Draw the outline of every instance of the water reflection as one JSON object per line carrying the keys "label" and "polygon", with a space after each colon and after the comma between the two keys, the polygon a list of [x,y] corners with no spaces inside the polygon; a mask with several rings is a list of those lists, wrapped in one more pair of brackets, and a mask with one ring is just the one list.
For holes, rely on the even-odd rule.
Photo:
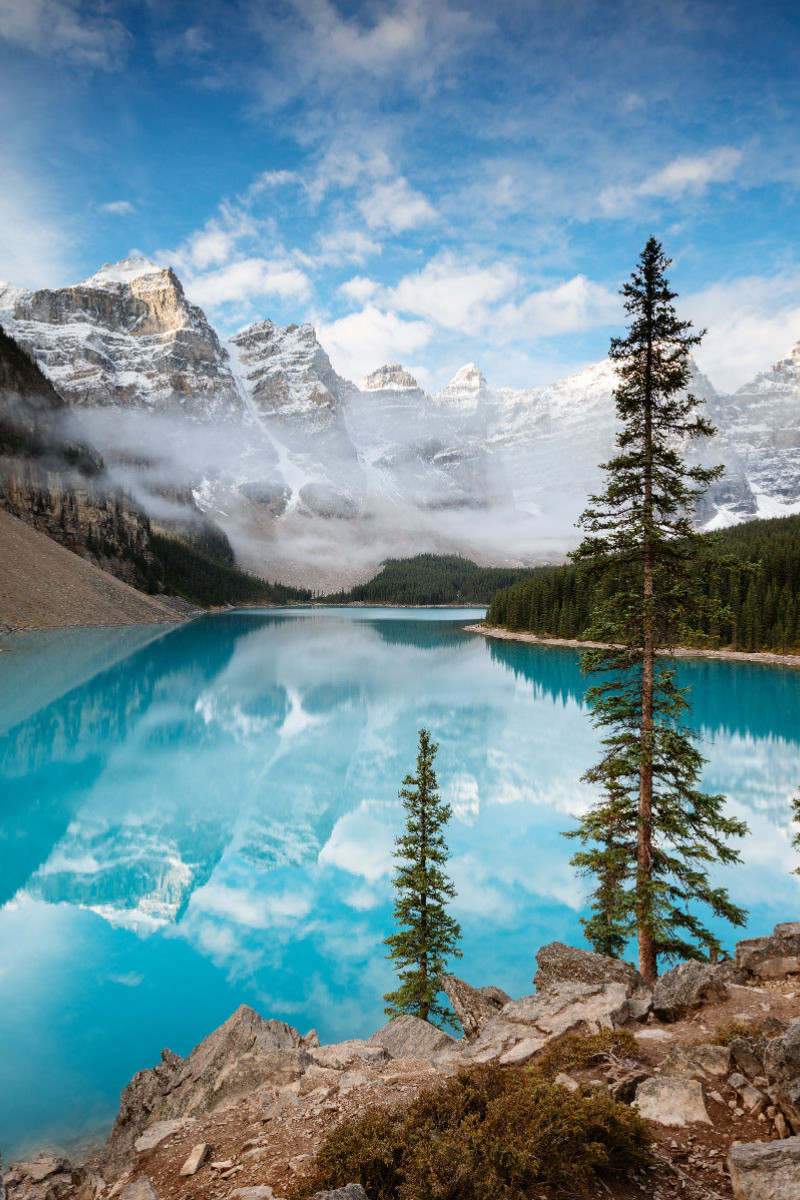
{"label": "water reflection", "polygon": [[[401,818],[396,789],[414,759],[417,728],[425,722],[439,742],[438,777],[455,813],[449,837],[466,949],[462,973],[519,994],[529,989],[536,946],[553,939],[579,940],[582,888],[568,865],[570,847],[559,834],[590,798],[579,777],[598,753],[598,736],[586,718],[576,652],[481,640],[457,628],[470,614],[372,611],[276,613],[253,610],[155,630],[83,630],[12,638],[13,653],[0,655],[2,811],[0,826],[0,961],[0,1056],[10,1080],[0,1095],[0,1125],[10,1152],[47,1134],[60,1141],[111,1119],[122,1084],[166,1044],[183,1053],[242,1001],[332,1039],[377,1028],[391,976],[380,944],[391,923],[391,851]],[[793,915],[798,894],[788,840],[788,799],[796,786],[799,675],[787,670],[696,661],[681,664],[706,742],[706,785],[725,792],[754,829],[745,851],[747,866],[724,877],[736,899],[752,907],[754,929]],[[32,1068],[47,1049],[51,1054],[40,1074]]]}

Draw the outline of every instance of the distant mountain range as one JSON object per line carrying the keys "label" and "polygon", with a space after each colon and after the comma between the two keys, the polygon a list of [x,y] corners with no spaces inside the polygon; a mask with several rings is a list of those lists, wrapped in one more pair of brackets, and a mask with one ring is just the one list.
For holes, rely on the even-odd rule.
{"label": "distant mountain range", "polygon": [[[103,269],[76,287],[31,292],[0,283],[0,324],[26,348],[69,406],[73,439],[97,447],[112,477],[151,517],[173,522],[212,521],[226,531],[241,566],[273,578],[328,590],[368,578],[383,558],[426,551],[458,552],[488,563],[531,563],[557,559],[575,539],[574,520],[600,479],[599,465],[613,448],[615,372],[608,360],[545,387],[518,390],[491,387],[473,363],[461,368],[442,392],[428,396],[400,363],[387,363],[355,385],[338,375],[310,325],[281,327],[268,320],[248,326],[225,342],[198,307],[190,303],[175,272],[143,259],[129,259]],[[785,358],[732,395],[721,394],[696,370],[692,389],[703,398],[720,433],[700,450],[704,462],[724,462],[728,471],[698,514],[706,527],[800,510],[800,342]]]}

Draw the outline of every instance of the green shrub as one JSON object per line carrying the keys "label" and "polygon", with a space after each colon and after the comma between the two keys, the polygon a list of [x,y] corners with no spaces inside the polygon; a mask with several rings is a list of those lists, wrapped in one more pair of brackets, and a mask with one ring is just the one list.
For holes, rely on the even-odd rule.
{"label": "green shrub", "polygon": [[576,1196],[585,1193],[600,1172],[623,1172],[646,1161],[650,1136],[639,1113],[596,1089],[573,1092],[522,1069],[502,1069],[495,1066],[463,1071],[442,1086],[423,1092],[403,1111],[375,1107],[359,1118],[345,1121],[327,1137],[315,1161],[312,1173],[296,1185],[291,1200],[305,1200],[316,1192],[360,1181],[371,1200],[522,1200],[550,1188],[550,1195]]}
{"label": "green shrub", "polygon": [[547,1078],[552,1078],[560,1072],[586,1069],[612,1055],[618,1058],[638,1057],[639,1047],[634,1035],[630,1031],[606,1029],[590,1035],[568,1034],[551,1044],[537,1059],[532,1069],[535,1074]]}
{"label": "green shrub", "polygon": [[712,1044],[724,1046],[730,1046],[731,1042],[737,1039],[749,1039],[766,1036],[764,1028],[758,1021],[746,1022],[733,1020],[726,1025],[721,1026],[715,1031],[714,1036],[710,1039]]}

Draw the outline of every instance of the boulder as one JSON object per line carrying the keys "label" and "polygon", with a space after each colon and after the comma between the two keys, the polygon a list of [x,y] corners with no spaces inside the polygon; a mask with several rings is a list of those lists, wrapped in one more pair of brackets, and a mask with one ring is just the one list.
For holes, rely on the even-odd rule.
{"label": "boulder", "polygon": [[704,1086],[697,1080],[670,1076],[650,1077],[638,1085],[635,1095],[635,1104],[644,1118],[666,1126],[683,1126],[694,1123],[712,1123],[706,1109]]}
{"label": "boulder", "polygon": [[796,1200],[800,1193],[800,1137],[792,1137],[778,1142],[744,1143],[732,1146],[728,1158],[728,1167],[735,1200]]}
{"label": "boulder", "polygon": [[99,1179],[84,1168],[73,1166],[66,1158],[41,1155],[31,1161],[13,1163],[5,1175],[0,1174],[0,1193],[5,1185],[8,1200],[90,1200],[98,1191]]}
{"label": "boulder", "polygon": [[322,1068],[337,1070],[345,1070],[360,1062],[387,1062],[391,1056],[382,1045],[372,1044],[363,1039],[352,1039],[344,1042],[322,1046],[310,1050],[310,1057],[316,1065]]}
{"label": "boulder", "polygon": [[800,1133],[800,1019],[795,1019],[782,1035],[766,1042],[763,1058],[765,1075],[774,1086],[774,1101],[778,1104],[794,1133]]}
{"label": "boulder", "polygon": [[161,1142],[174,1133],[185,1129],[195,1122],[195,1118],[179,1118],[175,1119],[156,1122],[146,1128],[143,1133],[134,1143],[134,1147],[138,1155],[156,1148]]}
{"label": "boulder", "polygon": [[135,1143],[147,1128],[158,1122],[189,1116],[201,1116],[269,1084],[278,1087],[299,1078],[311,1061],[310,1052],[319,1041],[312,1031],[310,1047],[296,1029],[281,1021],[263,1019],[251,1008],[242,1005],[224,1024],[199,1043],[185,1060],[169,1051],[162,1051],[162,1062],[155,1067],[138,1073],[123,1091],[118,1115],[102,1156],[102,1168],[106,1174],[118,1174],[135,1159]]}
{"label": "boulder", "polygon": [[441,985],[461,1025],[467,1041],[473,1041],[511,998],[499,988],[493,987],[475,988],[454,975],[441,974],[440,979]]}
{"label": "boulder", "polygon": [[447,1050],[457,1050],[460,1045],[458,1040],[428,1022],[409,1014],[402,1014],[395,1017],[385,1026],[367,1039],[367,1045],[383,1047],[391,1058],[428,1057]]}
{"label": "boulder", "polygon": [[663,1074],[705,1078],[712,1077],[726,1077],[731,1069],[731,1051],[729,1047],[705,1043],[695,1045],[679,1043],[672,1047],[662,1066]]}
{"label": "boulder", "polygon": [[736,965],[745,972],[763,979],[771,979],[782,978],[789,974],[800,973],[800,922],[778,923],[774,928],[773,934],[741,941],[736,945],[735,954]]}
{"label": "boulder", "polygon": [[134,1181],[129,1183],[125,1186],[120,1194],[120,1200],[160,1200],[159,1195],[148,1176],[142,1176]]}
{"label": "boulder", "polygon": [[764,1074],[765,1069],[764,1060],[767,1043],[766,1037],[754,1037],[750,1038],[738,1038],[731,1040],[730,1049],[732,1061],[737,1070],[752,1080]]}
{"label": "boulder", "polygon": [[762,1111],[767,1103],[767,1099],[761,1091],[742,1074],[734,1071],[728,1079],[728,1085],[737,1095],[743,1108],[752,1115]]}
{"label": "boulder", "polygon": [[677,1020],[687,1013],[708,1003],[725,1000],[727,993],[726,985],[718,976],[715,966],[693,961],[689,961],[677,965],[660,976],[656,982],[653,994],[653,1011],[658,1018],[665,1021]]}
{"label": "boulder", "polygon": [[620,983],[625,985],[627,997],[642,991],[648,991],[648,985],[637,969],[630,963],[558,942],[553,942],[541,948],[536,955],[537,969],[533,982],[538,994],[556,983]]}
{"label": "boulder", "polygon": [[628,1020],[629,1010],[626,985],[619,983],[555,983],[544,992],[509,1002],[483,1030],[477,1039],[463,1049],[463,1059],[473,1062],[488,1062],[496,1059],[503,1064],[524,1062],[544,1047],[548,1041],[569,1032],[592,1033],[604,1028],[618,1028]]}
{"label": "boulder", "polygon": [[352,1183],[341,1188],[333,1190],[318,1192],[310,1200],[367,1200],[367,1196],[362,1186],[356,1183]]}

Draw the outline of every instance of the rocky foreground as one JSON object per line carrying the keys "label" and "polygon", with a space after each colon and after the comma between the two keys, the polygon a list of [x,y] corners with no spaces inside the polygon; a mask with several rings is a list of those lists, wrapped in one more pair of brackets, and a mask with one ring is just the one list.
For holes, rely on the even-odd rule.
{"label": "rocky foreground", "polygon": [[[442,983],[465,1033],[459,1040],[412,1016],[400,1016],[370,1037],[322,1047],[314,1030],[304,1036],[282,1021],[265,1020],[244,1005],[184,1059],[166,1049],[158,1066],[140,1071],[123,1091],[118,1117],[101,1156],[80,1166],[49,1156],[11,1166],[3,1178],[8,1200],[191,1200],[276,1200],[302,1179],[327,1134],[342,1120],[375,1105],[402,1106],[464,1067],[481,1063],[528,1064],[566,1034],[628,1029],[638,1049],[626,1058],[604,1053],[588,1069],[559,1075],[556,1081],[571,1090],[589,1085],[606,1089],[615,1100],[636,1105],[652,1130],[653,1154],[649,1170],[603,1185],[598,1194],[624,1200],[643,1195],[656,1200],[674,1197],[797,1200],[800,1195],[800,921],[776,926],[774,934],[738,943],[735,958],[716,965],[682,963],[663,974],[652,989],[631,965],[554,942],[538,951],[534,994],[514,1000],[495,987],[477,989],[450,975]],[[340,1200],[366,1200],[357,1184],[325,1195]]]}

